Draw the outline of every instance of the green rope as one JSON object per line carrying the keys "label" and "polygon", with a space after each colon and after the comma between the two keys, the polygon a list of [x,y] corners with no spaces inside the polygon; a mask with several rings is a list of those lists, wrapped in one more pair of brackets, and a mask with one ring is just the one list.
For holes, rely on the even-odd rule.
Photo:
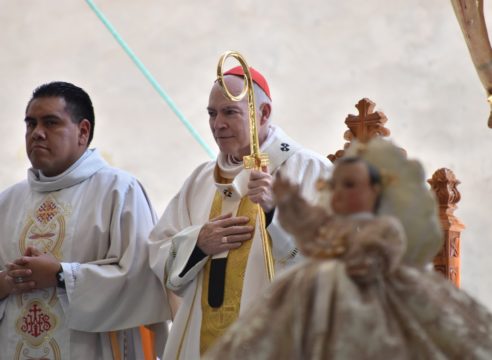
{"label": "green rope", "polygon": [[177,107],[173,100],[168,95],[141,61],[126,43],[118,33],[114,27],[97,7],[92,0],[86,0],[87,3],[123,49],[151,84],[160,96],[169,106],[192,135],[213,160],[216,156],[215,152],[210,148]]}

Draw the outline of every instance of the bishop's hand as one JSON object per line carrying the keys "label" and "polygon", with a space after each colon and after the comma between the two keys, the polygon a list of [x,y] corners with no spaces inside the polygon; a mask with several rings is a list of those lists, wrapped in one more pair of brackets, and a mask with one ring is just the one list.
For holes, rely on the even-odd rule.
{"label": "bishop's hand", "polygon": [[249,218],[244,216],[234,217],[229,213],[215,218],[203,225],[198,235],[197,244],[201,251],[208,255],[214,255],[222,252],[240,247],[243,242],[251,239],[254,231],[254,226],[246,225],[249,221]]}
{"label": "bishop's hand", "polygon": [[259,204],[262,208],[265,213],[271,212],[275,206],[275,200],[272,187],[273,185],[273,179],[272,175],[268,172],[268,168],[264,167],[261,171],[256,170],[252,170],[251,173],[248,185],[248,191],[247,195],[253,203]]}

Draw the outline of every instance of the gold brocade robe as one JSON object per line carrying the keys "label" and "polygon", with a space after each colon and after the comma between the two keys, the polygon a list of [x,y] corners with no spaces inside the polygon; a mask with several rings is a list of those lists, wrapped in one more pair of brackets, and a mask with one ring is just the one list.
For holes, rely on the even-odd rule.
{"label": "gold brocade robe", "polygon": [[[201,301],[202,311],[202,318],[200,336],[200,353],[203,354],[224,332],[238,317],[247,262],[251,246],[251,241],[245,241],[240,247],[229,251],[227,255],[225,273],[220,275],[225,276],[223,303],[218,307],[211,306],[208,299],[211,284],[210,272],[213,259],[209,259],[204,267],[203,288]],[[255,227],[256,219],[258,212],[258,205],[252,203],[248,197],[243,197],[240,202],[236,216],[245,216],[250,219],[247,225]],[[220,193],[216,192],[210,214],[210,219],[217,217],[221,214],[222,200]]]}

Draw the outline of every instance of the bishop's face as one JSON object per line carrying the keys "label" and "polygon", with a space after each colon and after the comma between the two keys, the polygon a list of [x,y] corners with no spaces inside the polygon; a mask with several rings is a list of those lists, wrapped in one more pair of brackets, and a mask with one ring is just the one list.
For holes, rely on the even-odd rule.
{"label": "bishop's face", "polygon": [[[230,100],[225,97],[219,84],[216,82],[213,87],[210,94],[207,110],[209,115],[209,124],[214,138],[222,153],[234,156],[238,160],[250,153],[249,123],[247,101],[246,97],[237,102]],[[236,76],[227,76],[223,79],[231,93],[237,95],[241,92],[243,85],[243,79]]]}
{"label": "bishop's face", "polygon": [[353,163],[343,163],[335,167],[331,181],[332,191],[331,203],[334,213],[341,215],[348,215],[363,212],[373,212],[379,193],[379,186],[370,184],[369,171],[366,164],[362,161],[358,161]]}
{"label": "bishop's face", "polygon": [[[225,97],[219,84],[216,82],[213,87],[210,94],[207,110],[209,115],[209,125],[215,140],[221,152],[228,155],[231,155],[238,160],[242,160],[243,156],[250,154],[249,114],[248,110],[247,95],[240,101],[233,101]],[[262,103],[256,106],[256,118],[260,145],[266,138],[268,131],[268,121],[271,109],[269,104]],[[239,95],[242,90],[244,85],[244,81],[242,77],[234,76],[225,76],[224,81],[230,92],[235,96]]]}

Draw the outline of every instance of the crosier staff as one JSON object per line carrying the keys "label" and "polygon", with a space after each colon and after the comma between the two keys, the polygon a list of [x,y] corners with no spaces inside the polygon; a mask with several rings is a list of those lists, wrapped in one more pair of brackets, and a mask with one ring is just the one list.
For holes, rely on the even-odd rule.
{"label": "crosier staff", "polygon": [[[268,154],[260,152],[260,146],[258,138],[258,130],[256,120],[256,110],[253,83],[252,77],[248,66],[245,59],[239,52],[233,51],[226,51],[220,57],[217,68],[217,80],[222,89],[226,97],[233,101],[241,101],[247,93],[248,105],[249,125],[250,135],[250,155],[243,156],[243,166],[247,169],[251,169],[260,170],[269,164]],[[234,57],[240,64],[244,73],[244,87],[240,94],[236,96],[231,93],[225,84],[224,80],[223,67],[225,62],[228,57]],[[265,215],[263,210],[258,203],[259,224],[266,268],[267,273],[270,281],[272,281],[274,274],[274,265],[270,240],[266,231],[265,220]]]}

